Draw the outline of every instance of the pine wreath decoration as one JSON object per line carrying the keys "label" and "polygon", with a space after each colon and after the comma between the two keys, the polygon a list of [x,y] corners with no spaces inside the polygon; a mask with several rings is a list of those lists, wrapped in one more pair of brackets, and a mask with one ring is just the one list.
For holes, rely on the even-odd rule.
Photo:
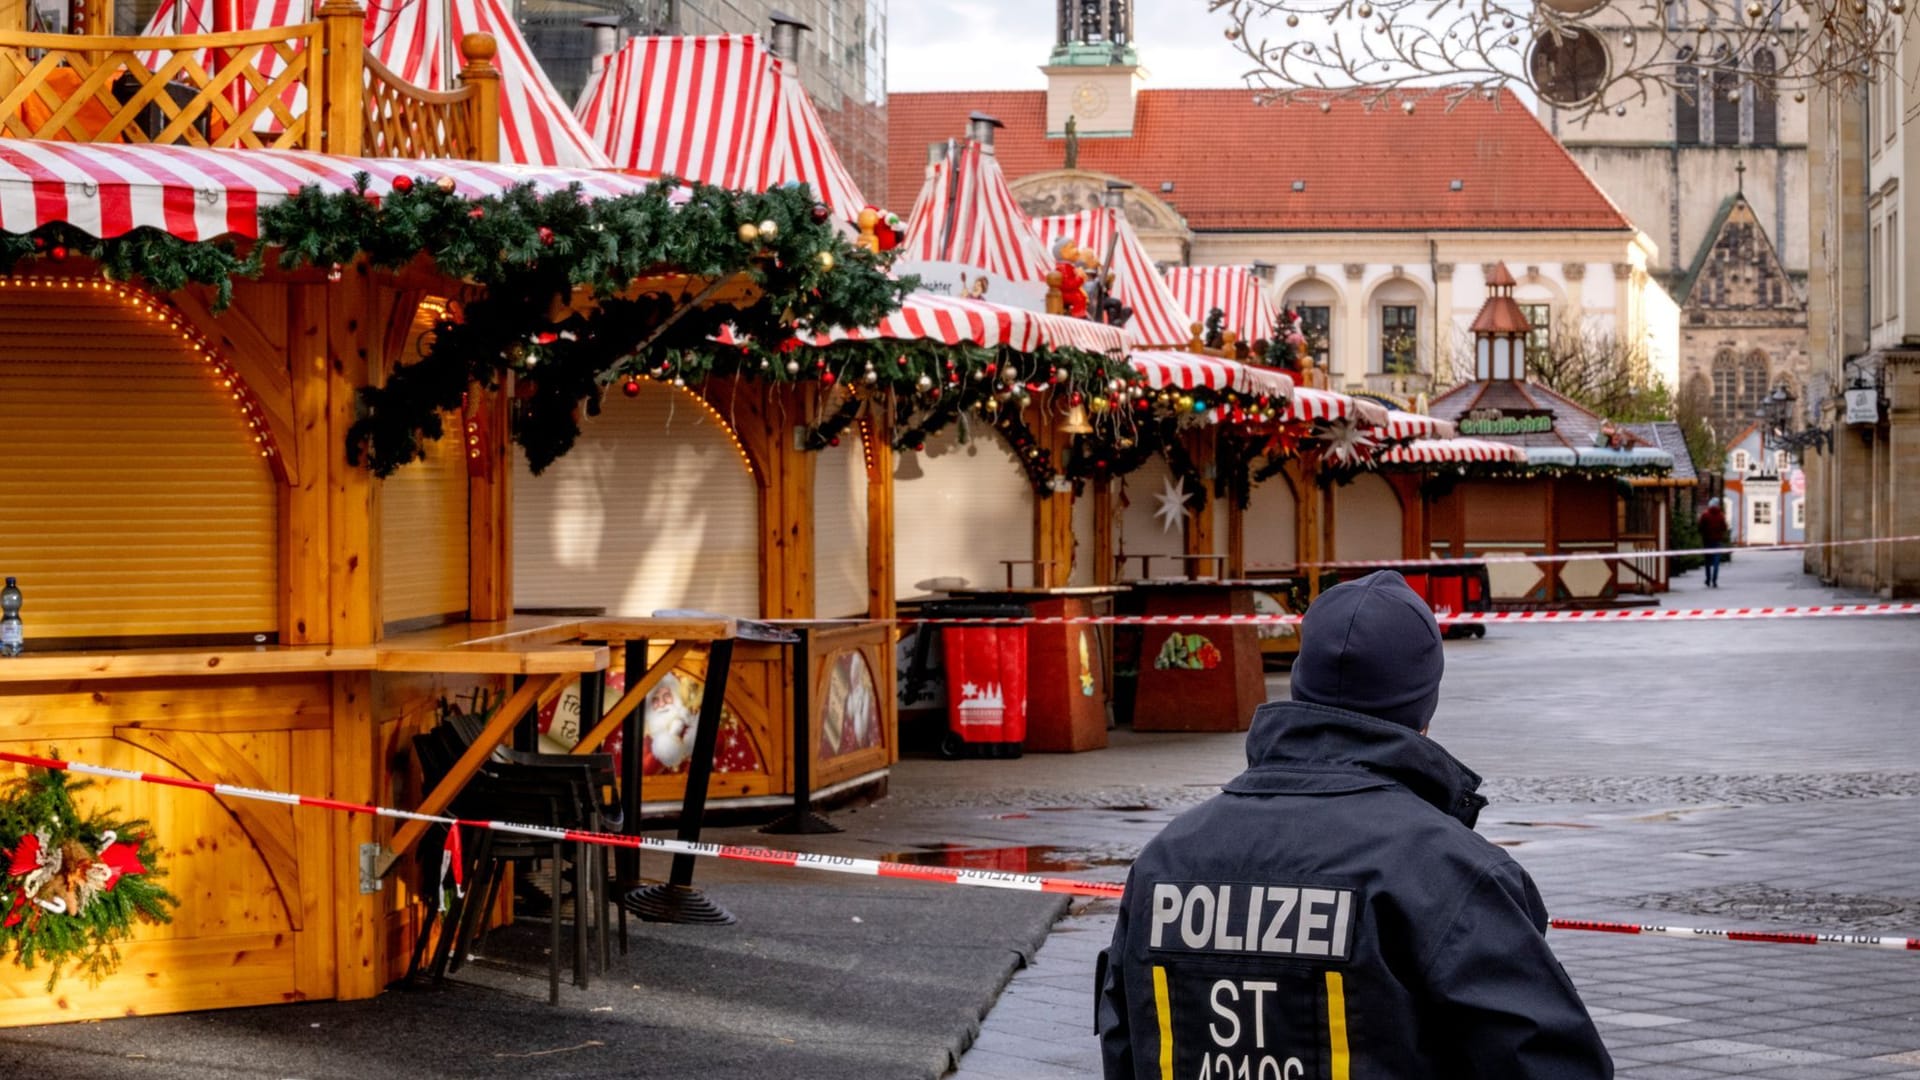
{"label": "pine wreath decoration", "polygon": [[119,943],[129,937],[137,922],[168,923],[179,900],[161,886],[160,851],[145,820],[116,820],[110,811],[81,812],[73,796],[91,786],[91,781],[73,780],[64,772],[37,768],[0,788],[0,950],[29,971],[44,961],[51,968],[46,986],[51,992],[64,972],[72,970],[93,985],[118,968],[120,962]]}

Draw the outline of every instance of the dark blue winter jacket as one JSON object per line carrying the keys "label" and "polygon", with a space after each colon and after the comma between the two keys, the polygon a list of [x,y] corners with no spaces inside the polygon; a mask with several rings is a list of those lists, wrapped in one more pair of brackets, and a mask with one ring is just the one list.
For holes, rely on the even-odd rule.
{"label": "dark blue winter jacket", "polygon": [[1531,879],[1505,852],[1475,834],[1479,777],[1410,726],[1324,705],[1295,701],[1262,706],[1247,738],[1250,767],[1213,799],[1178,818],[1144,849],[1132,868],[1114,937],[1097,974],[1099,1031],[1108,1080],[1373,1080],[1377,1078],[1525,1078],[1565,1080],[1612,1077],[1612,1064],[1580,998],[1545,940],[1546,912]]}

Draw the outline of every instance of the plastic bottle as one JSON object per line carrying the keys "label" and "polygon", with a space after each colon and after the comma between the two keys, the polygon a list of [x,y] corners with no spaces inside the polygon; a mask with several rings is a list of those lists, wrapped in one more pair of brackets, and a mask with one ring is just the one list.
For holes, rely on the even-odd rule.
{"label": "plastic bottle", "polygon": [[0,656],[18,656],[24,651],[23,623],[20,616],[23,600],[23,596],[14,577],[5,578],[5,587],[0,589]]}

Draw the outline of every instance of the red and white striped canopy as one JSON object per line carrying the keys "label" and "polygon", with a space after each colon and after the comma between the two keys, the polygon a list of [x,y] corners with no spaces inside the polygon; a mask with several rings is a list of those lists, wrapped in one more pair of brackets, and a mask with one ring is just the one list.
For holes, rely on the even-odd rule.
{"label": "red and white striped canopy", "polygon": [[915,292],[904,297],[901,310],[881,320],[876,327],[851,330],[837,328],[816,336],[812,344],[825,345],[840,341],[882,340],[930,340],[949,345],[969,344],[1031,352],[1044,345],[1053,348],[1074,348],[1097,353],[1124,353],[1126,343],[1117,329],[1085,320],[1047,314],[983,301]]}
{"label": "red and white striped canopy", "polygon": [[1404,441],[1418,439],[1453,439],[1458,431],[1452,422],[1424,415],[1397,410],[1389,410],[1382,437],[1391,441]]}
{"label": "red and white striped canopy", "polygon": [[1053,263],[1026,215],[1010,191],[996,156],[970,139],[958,144],[956,157],[932,164],[909,221],[900,256],[907,259],[959,263],[981,268],[1016,282],[1045,283]]}
{"label": "red and white striped canopy", "polygon": [[1332,421],[1353,419],[1359,415],[1359,401],[1342,393],[1307,387],[1296,387],[1292,394],[1290,410],[1287,419],[1293,421]]}
{"label": "red and white striped canopy", "polygon": [[[431,90],[448,90],[460,62],[451,45],[470,33],[490,33],[499,47],[493,62],[500,75],[501,157],[512,163],[581,168],[608,168],[613,164],[577,122],[548,79],[503,0],[367,0],[366,43],[369,53],[406,82]],[[224,30],[262,29],[299,24],[313,19],[310,0],[162,0],[144,32],[147,36],[211,33]],[[201,54],[197,62],[210,70],[212,58]],[[295,93],[293,105],[304,109],[303,93]],[[277,68],[277,61],[268,61],[262,68]],[[161,57],[144,58],[152,65]]]}
{"label": "red and white striped canopy", "polygon": [[580,123],[616,166],[655,176],[669,175],[733,189],[759,192],[791,182],[805,183],[844,218],[853,219],[867,203],[827,137],[823,125],[800,79],[754,35],[633,38],[618,52],[596,64],[576,110]]}
{"label": "red and white striped canopy", "polygon": [[1211,311],[1217,308],[1225,314],[1224,327],[1244,343],[1271,339],[1279,315],[1262,281],[1250,268],[1241,266],[1172,267],[1165,276],[1169,289],[1192,321],[1203,324]]}
{"label": "red and white striped canopy", "polygon": [[1135,351],[1128,356],[1129,364],[1142,373],[1146,385],[1155,389],[1210,389],[1269,396],[1284,399],[1307,391],[1295,387],[1289,376],[1282,372],[1250,366],[1233,360],[1196,353],[1171,351]]}
{"label": "red and white striped canopy", "polygon": [[1156,269],[1132,227],[1119,212],[1105,207],[1085,210],[1075,214],[1032,219],[1036,231],[1048,252],[1056,241],[1065,237],[1103,262],[1112,245],[1115,297],[1135,310],[1126,328],[1128,340],[1137,348],[1180,348],[1191,340],[1191,322]]}
{"label": "red and white striped canopy", "polygon": [[1456,463],[1509,463],[1524,464],[1527,459],[1523,448],[1495,441],[1471,438],[1423,439],[1383,451],[1376,455],[1376,460],[1383,465],[1441,464]]}
{"label": "red and white striped canopy", "polygon": [[417,177],[429,169],[434,177],[448,177],[469,197],[496,195],[524,182],[543,192],[556,192],[578,183],[589,200],[643,192],[656,182],[611,172],[446,160],[359,159],[298,151],[215,149],[150,144],[93,144],[0,138],[0,232],[25,233],[52,222],[64,222],[97,237],[110,238],[144,226],[159,229],[186,240],[207,240],[225,235],[258,237],[260,211],[292,197],[306,184],[337,192],[353,192],[356,173],[367,173],[371,193],[386,195],[397,176]]}

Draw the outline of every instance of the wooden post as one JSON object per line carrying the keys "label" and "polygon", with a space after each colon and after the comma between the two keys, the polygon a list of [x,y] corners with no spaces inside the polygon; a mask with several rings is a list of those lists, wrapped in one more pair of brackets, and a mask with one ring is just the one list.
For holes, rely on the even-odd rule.
{"label": "wooden post", "polygon": [[[1202,476],[1202,483],[1207,497],[1204,508],[1199,513],[1190,513],[1185,520],[1184,536],[1185,554],[1218,554],[1215,546],[1219,539],[1214,526],[1214,490],[1205,478],[1216,464],[1217,439],[1212,428],[1191,432],[1184,432],[1177,436],[1185,442],[1191,460]],[[1187,569],[1192,572],[1216,568],[1214,564],[1187,563]]]}
{"label": "wooden post", "polygon": [[1111,478],[1102,478],[1093,481],[1090,495],[1094,500],[1094,535],[1093,540],[1094,580],[1097,585],[1112,585],[1119,577],[1114,544],[1116,502]]}
{"label": "wooden post", "polygon": [[471,150],[473,160],[499,161],[500,114],[499,103],[500,75],[492,63],[497,51],[497,43],[489,33],[470,33],[463,37],[460,44],[465,63],[460,74],[461,83],[474,87],[474,94],[468,101],[467,106],[475,142]]}
{"label": "wooden post", "polygon": [[318,106],[322,125],[319,150],[337,155],[358,156],[362,152],[364,128],[364,9],[354,0],[323,0],[315,15],[322,24],[323,59],[315,61],[316,69],[325,68],[321,77],[324,96]]}
{"label": "wooden post", "polygon": [[296,480],[282,491],[281,642],[290,646],[331,642],[330,597],[328,591],[328,496],[331,462],[341,451],[332,438],[329,397],[332,379],[327,354],[327,291],[319,286],[290,286],[287,345],[292,391],[292,420],[298,455],[303,465]]}
{"label": "wooden post", "polygon": [[[1036,492],[1033,553],[1032,584],[1037,587],[1064,585],[1070,579],[1074,560],[1075,538],[1073,532],[1073,500],[1069,492]],[[1058,418],[1044,404],[1035,404],[1029,417],[1038,447],[1051,454],[1054,462],[1064,462],[1071,443],[1071,435],[1060,431]]]}
{"label": "wooden post", "polygon": [[0,32],[24,33],[28,30],[29,7],[27,0],[0,0]]}
{"label": "wooden post", "polygon": [[876,399],[869,409],[865,430],[867,471],[869,618],[892,619],[897,615],[894,551],[894,457],[890,417],[886,402]]}

